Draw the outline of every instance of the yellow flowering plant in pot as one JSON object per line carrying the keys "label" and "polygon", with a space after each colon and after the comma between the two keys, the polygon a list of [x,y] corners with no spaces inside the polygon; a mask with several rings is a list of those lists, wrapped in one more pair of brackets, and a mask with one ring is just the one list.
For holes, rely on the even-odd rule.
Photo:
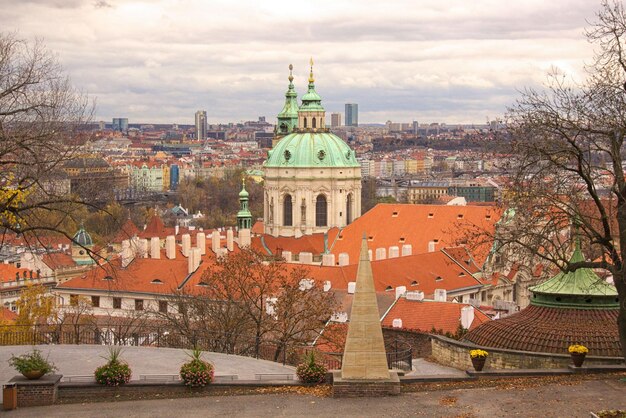
{"label": "yellow flowering plant in pot", "polygon": [[474,349],[469,352],[473,367],[478,372],[482,371],[486,361],[486,359],[489,355],[487,351],[480,349]]}
{"label": "yellow flowering plant in pot", "polygon": [[590,351],[586,346],[579,344],[573,344],[568,347],[568,351],[570,354],[575,367],[581,367],[584,362],[586,354]]}

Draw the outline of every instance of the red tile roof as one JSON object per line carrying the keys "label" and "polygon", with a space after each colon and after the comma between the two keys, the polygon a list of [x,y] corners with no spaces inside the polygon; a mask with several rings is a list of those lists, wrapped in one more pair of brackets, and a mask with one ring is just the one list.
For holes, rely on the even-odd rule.
{"label": "red tile roof", "polygon": [[[325,238],[325,233],[316,233],[318,234],[305,235],[298,238],[292,237],[275,237],[268,234],[264,234],[258,237],[252,238],[252,247],[266,254],[268,248],[272,254],[279,254],[282,250],[291,251],[293,255],[299,254],[301,252],[310,252],[316,255],[322,254],[325,250],[324,244]],[[339,232],[339,228],[331,228],[328,232],[328,243],[334,241]]]}
{"label": "red tile roof", "polygon": [[0,323],[10,323],[14,322],[17,318],[17,314],[9,309],[2,307],[4,308],[0,308]]}
{"label": "red tile roof", "polygon": [[45,264],[53,270],[61,268],[72,267],[77,266],[71,255],[64,253],[58,252],[53,253],[48,253],[44,254],[43,259],[44,264]]}
{"label": "red tile roof", "polygon": [[[402,328],[408,330],[430,333],[433,329],[444,333],[448,332],[452,334],[456,333],[461,322],[461,309],[470,305],[450,302],[438,302],[426,300],[420,301],[414,301],[401,297],[396,302],[391,308],[382,321],[384,327],[392,327],[394,319],[398,318],[402,319]],[[474,309],[474,319],[469,328],[471,330],[475,328],[482,323],[490,321],[490,318],[478,309]]]}
{"label": "red tile roof", "polygon": [[566,354],[570,344],[582,344],[589,348],[589,355],[622,357],[617,325],[618,309],[571,309],[530,305],[521,311],[510,316],[483,324],[465,335],[464,339],[480,346],[535,352]]}
{"label": "red tile roof", "polygon": [[121,259],[117,258],[107,265],[100,267],[96,267],[80,277],[71,279],[57,286],[57,289],[74,289],[147,293],[172,294],[188,275],[188,261],[179,250],[175,259],[171,260],[166,257],[163,250],[160,259],[142,258],[136,258],[125,268],[121,268]]}
{"label": "red tile roof", "polygon": [[116,235],[112,242],[116,243],[120,243],[124,240],[130,239],[134,236],[138,235],[140,233],[139,229],[133,222],[129,217],[124,224],[120,229]]}
{"label": "red tile roof", "polygon": [[[461,289],[474,287],[478,288],[483,285],[475,278],[444,253],[440,251],[426,253],[371,262],[376,292],[381,292],[401,286],[406,286],[408,291],[421,291],[428,295],[434,294],[435,289],[444,289],[450,292]],[[329,280],[333,289],[347,289],[348,282],[356,281],[357,263],[342,267],[316,266],[306,266],[312,278],[321,282]]]}
{"label": "red tile roof", "polygon": [[[331,252],[337,256],[341,253],[348,253],[352,262],[357,262],[361,240],[364,232],[368,237],[368,248],[375,252],[377,248],[401,247],[405,244],[411,244],[413,254],[427,253],[429,242],[436,241],[435,248],[439,249],[450,246],[456,246],[467,238],[464,234],[476,228],[482,228],[489,232],[493,233],[495,226],[501,215],[501,209],[490,206],[452,206],[430,205],[396,204],[379,204],[372,209],[341,230],[337,239],[333,242],[329,241]],[[490,243],[471,250],[474,259],[479,265],[483,264],[491,247]]]}
{"label": "red tile roof", "polygon": [[10,282],[15,281],[17,273],[21,279],[25,278],[24,274],[30,278],[31,270],[24,268],[18,268],[13,264],[8,264],[0,263],[0,282]]}

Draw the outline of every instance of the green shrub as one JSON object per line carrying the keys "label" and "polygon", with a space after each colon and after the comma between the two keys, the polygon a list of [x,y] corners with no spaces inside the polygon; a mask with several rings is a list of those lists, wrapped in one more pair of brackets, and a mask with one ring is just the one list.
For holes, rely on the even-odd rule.
{"label": "green shrub", "polygon": [[183,382],[190,387],[203,387],[212,382],[214,375],[214,368],[212,364],[201,359],[201,354],[202,354],[201,350],[194,348],[190,354],[191,360],[181,366],[180,375]]}
{"label": "green shrub", "polygon": [[315,353],[312,351],[306,355],[305,354],[304,362],[298,365],[296,369],[296,373],[299,379],[304,383],[322,383],[326,376],[327,372],[327,368],[322,364],[316,361]]}
{"label": "green shrub", "polygon": [[129,382],[131,377],[132,372],[128,364],[124,361],[120,359],[121,349],[120,347],[109,347],[109,357],[103,357],[107,360],[106,364],[97,368],[94,373],[96,381],[100,384],[110,386],[118,386]]}
{"label": "green shrub", "polygon": [[8,363],[20,373],[24,373],[34,371],[40,371],[47,374],[57,370],[53,363],[49,362],[48,359],[43,357],[41,351],[35,348],[31,353],[24,354],[20,356],[12,355]]}

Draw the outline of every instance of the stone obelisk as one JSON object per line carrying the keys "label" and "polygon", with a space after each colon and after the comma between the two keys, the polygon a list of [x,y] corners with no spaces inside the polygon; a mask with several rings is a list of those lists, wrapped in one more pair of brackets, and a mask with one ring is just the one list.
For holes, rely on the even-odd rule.
{"label": "stone obelisk", "polygon": [[351,314],[343,356],[341,371],[334,374],[333,396],[385,396],[399,393],[399,382],[397,374],[389,371],[387,361],[386,354],[371,265],[368,254],[367,240],[364,234],[361,246],[354,297],[351,310]]}

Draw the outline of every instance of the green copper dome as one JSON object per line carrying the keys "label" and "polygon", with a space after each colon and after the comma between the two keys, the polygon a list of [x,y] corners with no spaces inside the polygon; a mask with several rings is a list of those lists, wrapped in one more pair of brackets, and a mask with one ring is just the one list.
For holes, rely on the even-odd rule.
{"label": "green copper dome", "polygon": [[[530,304],[541,306],[587,309],[604,309],[619,308],[619,303],[616,288],[601,278],[590,268],[580,268],[574,271],[562,272],[542,283],[528,289],[534,293]],[[585,259],[577,243],[575,250],[571,256],[570,263],[583,262]]]}
{"label": "green copper dome", "polygon": [[93,245],[93,243],[92,239],[90,235],[85,229],[81,227],[79,231],[75,234],[72,240],[74,243],[84,247],[88,247]]}
{"label": "green copper dome", "polygon": [[361,167],[357,161],[355,153],[342,139],[332,133],[324,132],[297,132],[285,136],[273,149],[268,152],[268,158],[265,163],[265,167],[344,167]]}

